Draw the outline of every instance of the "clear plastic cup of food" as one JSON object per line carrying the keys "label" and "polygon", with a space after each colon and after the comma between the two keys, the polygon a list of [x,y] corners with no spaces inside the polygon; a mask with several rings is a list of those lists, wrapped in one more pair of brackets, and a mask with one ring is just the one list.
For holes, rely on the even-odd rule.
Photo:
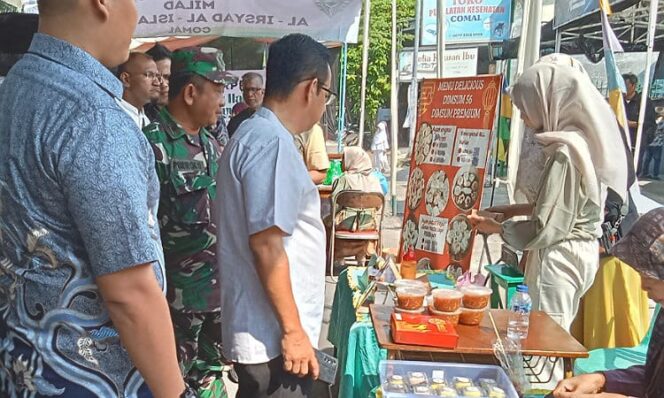
{"label": "clear plastic cup of food", "polygon": [[483,318],[488,307],[484,307],[486,308],[479,309],[461,308],[461,313],[459,319],[459,323],[463,325],[472,326],[476,326],[480,324]]}
{"label": "clear plastic cup of food", "polygon": [[491,289],[487,287],[474,285],[468,285],[470,286],[465,286],[460,289],[461,293],[463,293],[463,307],[470,309],[483,309],[487,307],[489,303],[490,297],[492,293]]}
{"label": "clear plastic cup of food", "polygon": [[425,297],[427,294],[427,288],[423,285],[421,286],[402,286],[396,288],[397,303],[397,307],[401,309],[408,310],[418,310],[422,308],[424,303]]}
{"label": "clear plastic cup of food", "polygon": [[436,310],[433,306],[429,306],[429,313],[433,316],[455,326],[459,323],[461,313],[461,309],[451,312],[445,312]]}
{"label": "clear plastic cup of food", "polygon": [[433,301],[433,306],[436,311],[447,312],[454,312],[458,310],[461,306],[463,297],[463,293],[455,289],[444,289],[440,288],[432,291]]}

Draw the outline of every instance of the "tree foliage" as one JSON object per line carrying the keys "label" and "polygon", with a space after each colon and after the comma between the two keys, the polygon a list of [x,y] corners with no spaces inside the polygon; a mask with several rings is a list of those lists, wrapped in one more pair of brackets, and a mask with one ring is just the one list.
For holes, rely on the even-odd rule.
{"label": "tree foliage", "polygon": [[[377,110],[382,107],[389,107],[390,100],[391,80],[390,70],[391,66],[391,48],[392,0],[371,0],[371,7],[369,37],[369,58],[367,74],[367,83],[365,128],[370,129],[374,126]],[[352,121],[359,123],[361,91],[363,37],[362,33],[364,17],[364,9],[361,18],[359,44],[348,47],[348,70],[346,94],[347,102],[347,111]],[[415,0],[397,0],[397,27],[398,33],[397,40],[398,50],[401,50],[404,41],[408,39],[412,40],[412,35],[406,36],[403,31],[413,19],[415,14]]]}

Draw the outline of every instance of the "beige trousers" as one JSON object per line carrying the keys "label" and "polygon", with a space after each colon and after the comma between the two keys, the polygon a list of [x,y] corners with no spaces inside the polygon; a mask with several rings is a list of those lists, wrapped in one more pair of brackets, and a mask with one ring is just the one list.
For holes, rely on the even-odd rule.
{"label": "beige trousers", "polygon": [[[544,311],[566,330],[569,331],[572,323],[579,309],[581,299],[592,285],[599,266],[599,248],[598,241],[572,240],[561,242],[548,248],[529,252],[526,269],[525,282],[528,286],[533,305],[533,310]],[[555,367],[549,362],[544,361],[542,373],[544,377],[553,371],[553,377],[550,383],[543,385],[537,385],[537,388],[553,389],[564,376],[563,365],[559,360]]]}

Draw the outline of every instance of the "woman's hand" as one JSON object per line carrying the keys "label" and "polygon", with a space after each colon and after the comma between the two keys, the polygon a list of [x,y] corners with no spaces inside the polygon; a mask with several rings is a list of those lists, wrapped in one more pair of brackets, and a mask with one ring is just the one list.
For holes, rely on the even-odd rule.
{"label": "woman's hand", "polygon": [[[578,376],[568,379],[562,380],[553,391],[554,398],[579,398],[588,396],[599,398],[598,394],[604,386],[606,382],[604,375],[600,373],[593,373]],[[605,396],[601,396],[601,398],[615,398],[617,397]]]}
{"label": "woman's hand", "polygon": [[480,216],[476,210],[473,210],[468,217],[471,224],[476,229],[481,233],[490,234],[500,234],[502,230],[502,225],[493,218],[489,217]]}

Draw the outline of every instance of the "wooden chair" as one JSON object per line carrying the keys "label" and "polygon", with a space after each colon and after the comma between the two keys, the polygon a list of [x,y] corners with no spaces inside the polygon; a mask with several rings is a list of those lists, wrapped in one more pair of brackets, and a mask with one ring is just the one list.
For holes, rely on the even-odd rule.
{"label": "wooden chair", "polygon": [[[353,241],[360,242],[373,241],[377,242],[376,252],[380,254],[382,250],[382,223],[384,216],[384,197],[382,193],[357,191],[349,190],[340,192],[333,199],[332,205],[330,243],[329,258],[330,276],[334,277],[335,245],[340,241]],[[348,231],[341,231],[337,230],[336,216],[340,210],[350,208],[361,210],[375,210],[377,215],[376,224],[376,230]]]}

